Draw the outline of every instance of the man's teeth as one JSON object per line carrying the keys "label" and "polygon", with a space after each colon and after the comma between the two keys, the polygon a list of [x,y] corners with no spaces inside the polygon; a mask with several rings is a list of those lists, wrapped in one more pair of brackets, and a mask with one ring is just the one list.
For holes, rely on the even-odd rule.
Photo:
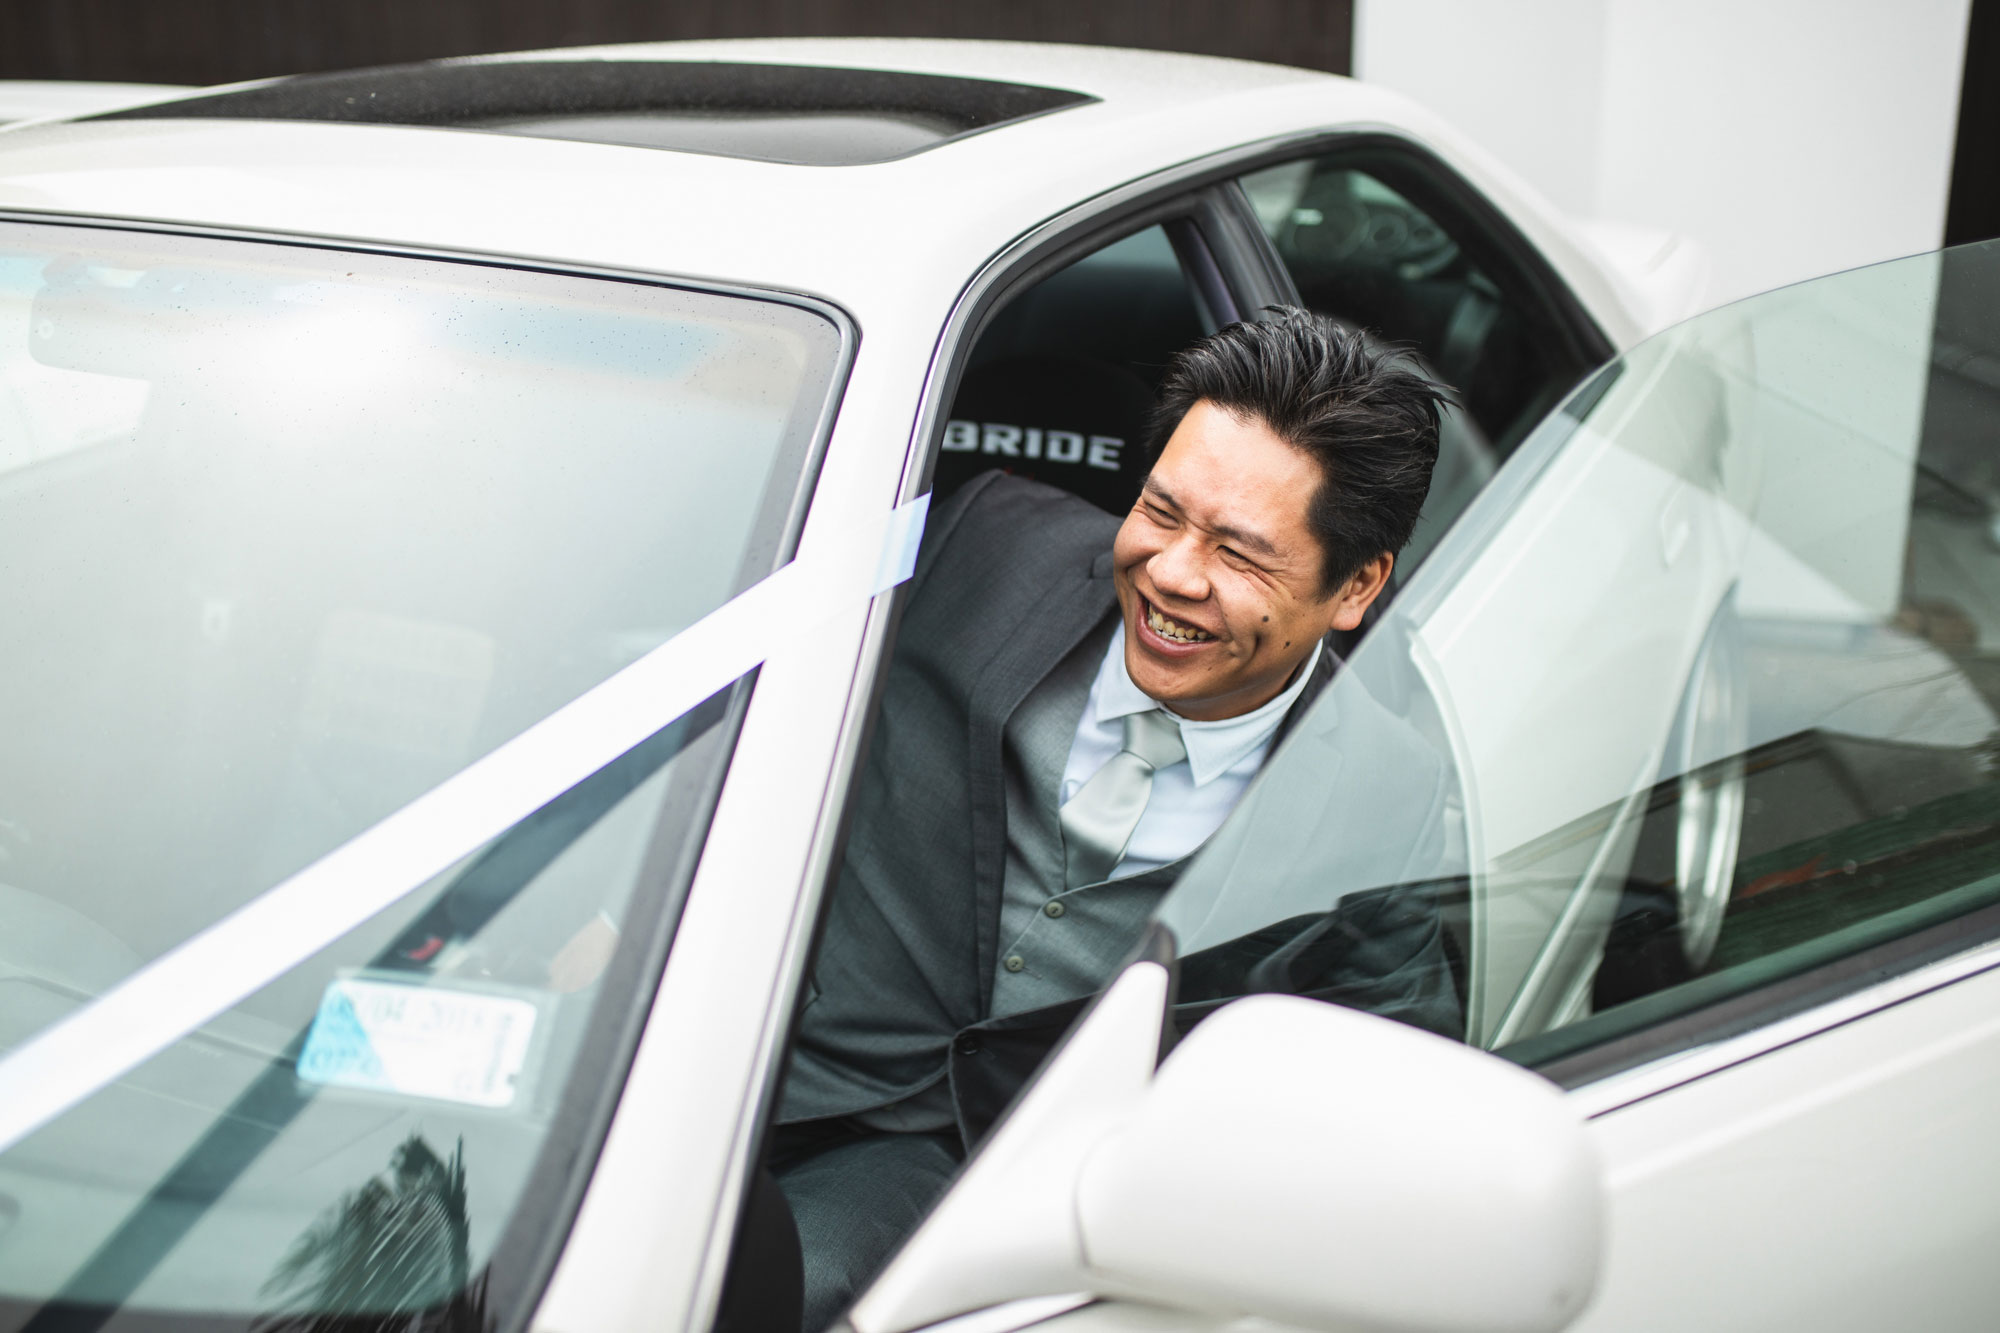
{"label": "man's teeth", "polygon": [[1147,609],[1147,623],[1150,628],[1164,637],[1183,642],[1198,642],[1210,640],[1214,637],[1207,632],[1193,627],[1184,625],[1167,617],[1148,604]]}

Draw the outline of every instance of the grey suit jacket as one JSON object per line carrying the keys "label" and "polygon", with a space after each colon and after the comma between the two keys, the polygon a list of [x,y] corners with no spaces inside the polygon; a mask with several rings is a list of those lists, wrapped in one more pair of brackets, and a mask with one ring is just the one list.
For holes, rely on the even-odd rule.
{"label": "grey suit jacket", "polygon": [[[927,532],[856,796],[851,825],[798,1029],[781,1112],[785,1123],[846,1116],[899,1102],[937,1083],[985,1049],[987,1032],[1042,1032],[1068,1015],[1021,1015],[988,1023],[1000,921],[1007,833],[1002,746],[1008,717],[1065,656],[1115,611],[1110,548],[1120,520],[1059,490],[993,472],[977,477],[940,509]],[[1432,911],[1393,964],[1420,961],[1440,973]],[[1338,664],[1329,651],[1285,722],[1289,727],[1319,693]],[[1008,1094],[1005,1079],[976,1098],[984,1104]],[[988,1105],[970,1118],[982,1122],[999,1109]]]}

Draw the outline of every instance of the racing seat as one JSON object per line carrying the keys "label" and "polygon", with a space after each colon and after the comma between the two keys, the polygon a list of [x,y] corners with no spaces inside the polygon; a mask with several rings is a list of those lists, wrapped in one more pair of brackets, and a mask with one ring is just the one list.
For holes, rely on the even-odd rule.
{"label": "racing seat", "polygon": [[1136,372],[1114,364],[1081,357],[1021,356],[976,365],[965,373],[946,426],[934,478],[934,495],[941,501],[977,473],[996,468],[1062,488],[1122,517],[1135,501],[1151,461],[1146,455],[1145,434],[1153,402],[1152,390]]}

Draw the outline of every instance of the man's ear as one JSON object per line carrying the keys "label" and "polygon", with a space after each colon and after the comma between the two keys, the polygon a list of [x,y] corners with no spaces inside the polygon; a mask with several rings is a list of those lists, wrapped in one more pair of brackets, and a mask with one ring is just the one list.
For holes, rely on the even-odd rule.
{"label": "man's ear", "polygon": [[1385,587],[1394,565],[1394,554],[1385,551],[1362,566],[1334,595],[1329,604],[1332,612],[1331,629],[1344,631],[1353,630],[1359,626],[1365,613]]}

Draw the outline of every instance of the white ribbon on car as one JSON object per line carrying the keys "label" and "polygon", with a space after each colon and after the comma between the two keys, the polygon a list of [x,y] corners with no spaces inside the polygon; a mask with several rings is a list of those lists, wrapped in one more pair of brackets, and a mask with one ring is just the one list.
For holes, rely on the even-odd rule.
{"label": "white ribbon on car", "polygon": [[401,899],[745,674],[810,627],[911,577],[930,499],[928,493],[885,514],[880,522],[784,566],[601,683],[365,831],[140,969],[90,1003],[40,1032],[0,1059],[0,1152],[251,995]]}

